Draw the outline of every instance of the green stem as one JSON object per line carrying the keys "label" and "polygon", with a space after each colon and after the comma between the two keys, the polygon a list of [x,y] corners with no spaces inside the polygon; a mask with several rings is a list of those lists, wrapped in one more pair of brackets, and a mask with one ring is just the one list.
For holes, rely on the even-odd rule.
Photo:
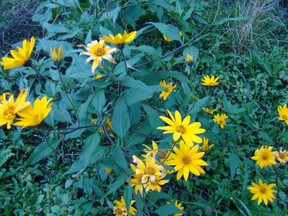
{"label": "green stem", "polygon": [[59,65],[57,65],[57,69],[59,74],[60,81],[62,88],[62,89],[68,100],[70,104],[76,115],[78,127],[80,126],[80,123],[78,113],[76,108],[71,99],[67,93],[66,91],[65,84],[63,82],[62,76]]}
{"label": "green stem", "polygon": [[126,60],[123,50],[124,49],[120,49],[120,51],[122,55],[125,67],[126,73],[128,74],[129,73]]}

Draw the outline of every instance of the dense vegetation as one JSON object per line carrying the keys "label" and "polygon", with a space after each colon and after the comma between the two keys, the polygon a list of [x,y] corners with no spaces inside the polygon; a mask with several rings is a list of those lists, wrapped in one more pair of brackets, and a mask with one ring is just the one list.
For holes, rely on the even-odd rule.
{"label": "dense vegetation", "polygon": [[[14,1],[0,3],[11,8],[11,15],[6,11],[0,18],[1,25],[7,24],[3,32],[0,68],[1,75],[0,132],[0,215],[9,215],[187,215],[288,215],[288,174],[287,170],[288,152],[288,65],[287,2],[271,0],[239,1],[218,0],[202,1],[181,0],[137,1],[66,0],[40,1],[36,9],[27,0],[27,17],[33,12],[31,19],[25,19],[33,28],[24,28],[15,41],[15,34],[8,28],[15,28],[17,16],[10,20],[12,14],[17,14],[20,2]],[[26,13],[22,9],[20,18]],[[3,50],[10,44],[9,50]],[[18,21],[17,28],[21,28]]]}

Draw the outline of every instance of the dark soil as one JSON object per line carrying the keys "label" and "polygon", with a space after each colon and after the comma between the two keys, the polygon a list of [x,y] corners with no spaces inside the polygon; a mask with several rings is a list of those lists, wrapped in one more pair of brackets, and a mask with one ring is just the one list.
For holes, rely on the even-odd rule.
{"label": "dark soil", "polygon": [[28,39],[32,36],[37,37],[42,35],[42,28],[38,23],[34,23],[31,19],[36,9],[40,2],[36,0],[3,0],[0,10],[1,19],[0,26],[0,57],[4,56],[11,49],[13,44],[23,41],[24,39]]}

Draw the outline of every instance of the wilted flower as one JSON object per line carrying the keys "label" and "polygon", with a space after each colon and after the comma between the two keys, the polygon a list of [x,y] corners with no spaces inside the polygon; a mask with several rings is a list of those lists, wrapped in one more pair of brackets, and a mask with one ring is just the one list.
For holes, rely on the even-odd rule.
{"label": "wilted flower", "polygon": [[214,115],[214,117],[213,121],[218,123],[222,129],[225,127],[226,123],[225,119],[226,119],[229,117],[224,113],[223,112],[220,116],[219,114]]}
{"label": "wilted flower", "polygon": [[214,145],[214,144],[209,145],[208,142],[209,142],[208,138],[204,137],[203,139],[203,143],[201,149],[201,151],[205,151],[205,152],[211,149]]}
{"label": "wilted flower", "polygon": [[185,58],[185,62],[186,61],[188,65],[193,65],[194,61],[194,59],[193,55],[191,55],[188,53],[187,53]]}
{"label": "wilted flower", "polygon": [[280,152],[276,151],[275,154],[275,156],[278,161],[282,164],[285,164],[288,160],[288,152],[285,151],[287,150],[282,150],[282,146],[279,151]]}
{"label": "wilted flower", "polygon": [[166,84],[166,81],[162,80],[163,81],[160,81],[159,85],[163,87],[164,87],[164,91],[163,89],[161,93],[159,96],[159,98],[163,98],[163,100],[166,100],[170,94],[177,86],[178,85],[174,85],[174,87],[172,82]]}
{"label": "wilted flower", "polygon": [[217,109],[212,110],[208,108],[204,108],[203,106],[203,111],[209,114],[213,114]]}

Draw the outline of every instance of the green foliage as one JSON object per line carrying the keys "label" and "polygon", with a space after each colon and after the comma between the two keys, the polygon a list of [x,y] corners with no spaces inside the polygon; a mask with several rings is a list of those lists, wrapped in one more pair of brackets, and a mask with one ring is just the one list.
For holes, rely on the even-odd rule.
{"label": "green foliage", "polygon": [[[195,1],[183,0],[135,1],[58,0],[54,1],[41,1],[32,19],[42,25],[43,37],[38,37],[30,60],[25,65],[8,70],[1,69],[1,90],[16,95],[24,88],[29,88],[28,102],[43,96],[53,99],[52,109],[47,118],[39,126],[23,128],[13,126],[8,130],[4,124],[0,130],[0,215],[113,215],[114,200],[119,200],[123,196],[128,210],[132,202],[139,215],[169,215],[173,214],[202,215],[269,215],[287,215],[288,192],[287,165],[278,164],[261,170],[251,158],[256,150],[265,145],[273,146],[273,150],[279,151],[280,146],[287,150],[288,131],[285,122],[278,119],[277,106],[287,104],[288,54],[285,46],[273,46],[268,53],[255,51],[245,52],[246,42],[238,47],[242,55],[231,53],[231,35],[222,33],[231,25],[236,26],[259,19],[249,14],[237,14],[233,17],[226,15],[226,11],[220,11],[220,1],[215,15],[214,1]],[[157,127],[165,125],[159,116],[167,116],[167,109],[174,113],[177,109],[183,116],[190,115],[190,122],[199,122],[206,132],[198,136],[208,138],[213,147],[205,153],[203,159],[210,165],[204,168],[206,174],[201,176],[189,175],[189,181],[177,180],[174,172],[168,173],[167,178],[169,182],[161,186],[161,191],[144,192],[142,197],[130,184],[132,172],[133,154],[140,158],[144,148],[142,144],[150,146],[152,141],[157,142],[159,149],[168,152],[175,144],[171,135],[162,133]],[[117,46],[107,43],[112,48],[118,47],[118,52],[110,53],[116,61],[111,63],[106,59],[91,73],[92,62],[86,62],[85,46],[102,36],[114,35],[125,32],[137,31],[137,36],[131,42]],[[266,182],[277,184],[276,200],[267,206],[256,204],[247,188],[261,177]],[[209,108],[218,114],[225,113],[229,116],[223,129],[213,121],[213,115],[204,112],[202,108]],[[219,77],[219,85],[212,87],[201,85],[203,75]],[[158,96],[167,89],[159,84],[163,80],[176,86],[165,101]],[[63,47],[63,58],[58,62],[51,59],[50,48]],[[183,204],[184,210],[179,209],[173,203],[176,199]],[[188,63],[185,59],[187,54],[193,55],[193,61]],[[173,41],[165,42],[163,34]],[[13,49],[21,45],[20,40]]]}

